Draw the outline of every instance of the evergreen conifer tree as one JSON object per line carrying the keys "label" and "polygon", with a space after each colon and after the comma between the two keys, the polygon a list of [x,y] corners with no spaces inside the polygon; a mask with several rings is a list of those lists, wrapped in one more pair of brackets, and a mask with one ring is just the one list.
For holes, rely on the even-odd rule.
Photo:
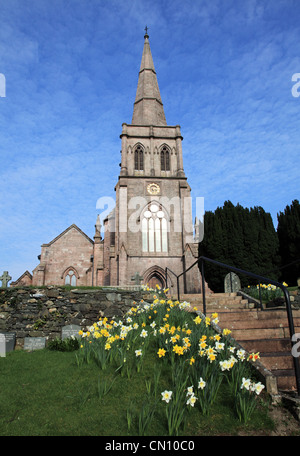
{"label": "evergreen conifer tree", "polygon": [[[269,273],[268,277],[277,279],[279,262],[278,251],[278,239],[270,214],[265,212],[263,208],[259,207],[255,207],[250,209],[244,208],[238,203],[236,207],[229,201],[225,201],[222,208],[218,207],[214,212],[206,212],[204,216],[204,237],[202,242],[199,247],[199,254],[207,257],[247,271],[256,273],[262,275]],[[224,277],[230,271],[205,263],[205,277],[211,289],[216,292],[220,292],[224,291]],[[249,277],[240,276],[242,287],[254,282]]]}
{"label": "evergreen conifer tree", "polygon": [[294,200],[291,205],[287,205],[283,212],[279,212],[277,215],[278,222],[277,231],[279,242],[279,251],[281,258],[281,268],[293,262],[294,264],[289,267],[281,269],[281,280],[292,286],[296,285],[297,280],[300,276],[300,205],[298,200]]}

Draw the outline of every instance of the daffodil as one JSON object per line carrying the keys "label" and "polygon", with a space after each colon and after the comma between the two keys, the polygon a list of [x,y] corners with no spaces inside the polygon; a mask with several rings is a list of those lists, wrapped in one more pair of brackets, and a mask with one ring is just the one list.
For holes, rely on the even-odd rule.
{"label": "daffodil", "polygon": [[255,384],[254,385],[253,389],[257,395],[261,394],[259,393],[266,387],[260,382],[259,382]]}
{"label": "daffodil", "polygon": [[217,351],[221,351],[224,350],[224,343],[216,342],[215,347]]}
{"label": "daffodil", "polygon": [[247,359],[248,361],[250,360],[254,362],[258,359],[260,359],[259,352],[255,353],[251,353],[248,357]]}
{"label": "daffodil", "polygon": [[159,357],[160,358],[165,356],[166,350],[162,348],[160,348],[157,353]]}
{"label": "daffodil", "polygon": [[237,354],[238,358],[242,361],[244,361],[245,357],[245,352],[246,354],[245,350],[241,349],[240,348],[237,352]]}
{"label": "daffodil", "polygon": [[246,379],[244,376],[242,379],[242,382],[241,389],[244,388],[248,390],[249,390],[251,385],[251,381],[250,379]]}
{"label": "daffodil", "polygon": [[187,388],[187,396],[190,395],[194,395],[193,386],[191,386]]}
{"label": "daffodil", "polygon": [[211,324],[211,320],[208,316],[207,318],[206,316],[205,321],[206,326],[209,326]]}
{"label": "daffodil", "polygon": [[191,406],[194,407],[194,405],[197,399],[195,395],[191,395],[191,397],[190,395],[186,403],[186,404]]}
{"label": "daffodil", "polygon": [[198,389],[204,389],[206,385],[206,383],[201,376],[198,383]]}
{"label": "daffodil", "polygon": [[212,353],[208,355],[208,358],[211,364],[214,360],[215,362],[216,357],[217,356],[213,353]]}
{"label": "daffodil", "polygon": [[180,346],[176,344],[173,348],[173,350],[176,354],[181,355],[183,355],[184,351],[184,347]]}
{"label": "daffodil", "polygon": [[172,391],[168,391],[166,390],[160,394],[162,394],[162,400],[166,402],[167,403],[169,403],[170,399],[171,401]]}

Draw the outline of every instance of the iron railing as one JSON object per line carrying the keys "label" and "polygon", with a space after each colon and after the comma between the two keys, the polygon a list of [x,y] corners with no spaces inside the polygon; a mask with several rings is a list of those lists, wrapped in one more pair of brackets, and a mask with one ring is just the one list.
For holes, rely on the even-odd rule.
{"label": "iron railing", "polygon": [[[176,274],[168,268],[165,269],[165,275],[166,285],[168,285],[168,271],[172,273],[176,277],[177,283],[177,297],[180,302],[180,293],[179,278],[192,269],[196,265],[198,264],[201,272],[202,286],[203,314],[206,315],[205,285],[205,278],[204,263],[207,262],[234,272],[238,274],[243,274],[259,281],[260,284],[262,282],[274,285],[282,290],[285,299],[289,330],[292,350],[296,343],[295,336],[295,330],[291,306],[289,293],[286,287],[281,283],[269,278],[238,268],[211,259],[201,255],[190,267],[178,275]],[[297,357],[293,355],[293,361],[298,395],[300,395],[300,372],[299,361]]]}

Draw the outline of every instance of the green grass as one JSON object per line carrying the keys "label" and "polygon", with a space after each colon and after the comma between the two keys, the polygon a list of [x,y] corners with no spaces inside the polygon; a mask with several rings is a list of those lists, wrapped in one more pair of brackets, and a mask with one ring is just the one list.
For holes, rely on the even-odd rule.
{"label": "green grass", "polygon": [[[241,397],[241,377],[249,377],[255,383],[256,373],[253,367],[232,344],[229,335],[218,335],[211,324],[217,320],[203,319],[191,312],[186,312],[186,304],[155,298],[152,304],[140,303],[131,308],[123,322],[101,319],[92,326],[88,332],[81,334],[80,348],[75,351],[61,351],[64,347],[56,341],[51,345],[60,351],[46,349],[31,352],[15,351],[0,359],[0,435],[45,436],[132,436],[139,435],[168,436],[170,431],[187,436],[210,435],[234,435],[271,430],[275,425],[269,417],[267,403],[262,401],[262,397],[249,392],[245,393],[258,404],[246,425],[239,421],[236,407],[236,396]],[[194,408],[187,404],[187,388],[192,385],[197,398]],[[184,427],[176,428],[170,419],[176,410],[177,419],[182,413],[184,417]],[[172,391],[172,400],[167,405],[162,399],[161,392]],[[230,368],[222,369],[234,352],[236,357]],[[207,382],[204,390],[199,389],[198,384],[201,376]],[[152,417],[145,430],[144,425],[148,416]],[[161,377],[154,388],[158,371]],[[233,379],[238,379],[235,393]],[[223,347],[216,347],[220,340]],[[140,350],[142,357],[136,356]],[[169,429],[166,410],[169,417]]]}
{"label": "green grass", "polygon": [[[145,360],[143,370],[135,374],[129,379],[115,373],[115,366],[110,365],[103,371],[93,362],[77,367],[75,352],[58,352],[45,349],[32,352],[17,351],[10,353],[4,358],[0,358],[0,389],[1,393],[0,414],[0,435],[16,436],[116,436],[139,435],[138,416],[145,401],[150,402],[147,398],[146,381],[153,379],[154,355],[150,349]],[[234,435],[242,430],[251,432],[255,430],[272,429],[273,424],[268,416],[267,407],[259,407],[254,413],[250,422],[245,426],[239,422],[233,410],[228,386],[224,384],[208,417],[202,416],[199,409],[195,407],[189,411],[185,428],[182,434],[187,436],[208,435]],[[158,436],[168,435],[165,411],[165,405],[159,398],[155,413],[146,434]],[[168,365],[164,363],[157,395],[170,385],[170,371]],[[98,380],[110,382],[116,378],[108,394],[99,400],[97,387]],[[132,405],[135,416],[130,431],[128,431],[126,413]]]}

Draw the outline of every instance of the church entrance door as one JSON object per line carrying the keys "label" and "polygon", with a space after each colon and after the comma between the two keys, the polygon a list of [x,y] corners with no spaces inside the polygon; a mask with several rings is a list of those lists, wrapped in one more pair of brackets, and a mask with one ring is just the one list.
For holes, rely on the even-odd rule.
{"label": "church entrance door", "polygon": [[163,285],[161,280],[158,276],[154,275],[154,277],[153,275],[149,281],[149,287],[155,289],[156,289],[156,285],[157,285],[161,288],[163,288]]}

